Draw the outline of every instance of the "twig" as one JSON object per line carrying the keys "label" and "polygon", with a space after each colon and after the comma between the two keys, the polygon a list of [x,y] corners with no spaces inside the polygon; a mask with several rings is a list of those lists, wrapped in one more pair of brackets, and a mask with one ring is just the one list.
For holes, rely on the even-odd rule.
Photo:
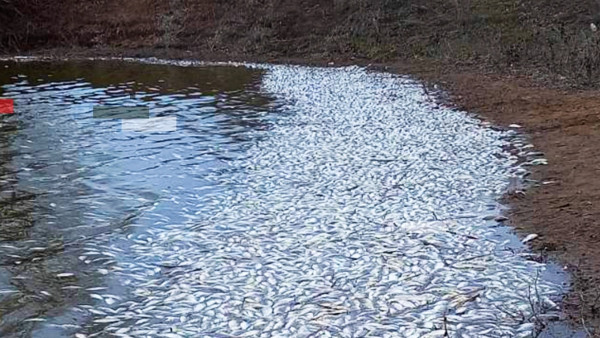
{"label": "twig", "polygon": [[447,324],[447,318],[446,314],[448,313],[445,313],[443,319],[443,323],[444,333],[443,337],[450,337],[449,334]]}

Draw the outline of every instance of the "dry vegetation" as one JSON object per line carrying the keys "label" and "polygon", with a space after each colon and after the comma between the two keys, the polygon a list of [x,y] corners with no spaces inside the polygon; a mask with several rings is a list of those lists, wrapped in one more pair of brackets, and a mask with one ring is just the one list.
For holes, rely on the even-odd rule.
{"label": "dry vegetation", "polygon": [[76,1],[72,0],[55,2],[44,0],[0,0],[0,50],[6,53],[53,47],[177,48],[238,57],[250,56],[275,57],[358,58],[380,61],[396,59],[434,60],[449,64],[473,65],[489,67],[504,71],[517,69],[560,78],[574,84],[587,87],[600,85],[600,32],[593,32],[589,24],[600,21],[600,3],[596,0],[548,1],[524,0],[262,0],[235,1],[197,0],[133,0],[126,2],[111,0]]}

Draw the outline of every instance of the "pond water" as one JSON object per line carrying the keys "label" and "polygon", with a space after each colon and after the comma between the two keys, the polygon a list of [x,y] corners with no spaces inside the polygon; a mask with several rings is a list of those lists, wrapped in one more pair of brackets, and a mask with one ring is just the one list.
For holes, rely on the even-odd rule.
{"label": "pond water", "polygon": [[[202,66],[191,62],[122,62],[100,60],[59,62],[0,62],[0,97],[15,99],[15,114],[0,115],[0,336],[56,336],[185,337],[208,336],[349,336],[532,336],[560,312],[557,304],[565,290],[565,278],[553,266],[531,260],[529,252],[510,231],[493,220],[503,209],[497,202],[510,183],[525,172],[513,150],[527,152],[514,133],[485,127],[479,120],[432,103],[419,84],[407,78],[355,68],[319,68],[259,65]],[[95,107],[146,107],[148,119],[98,118]],[[147,120],[157,121],[152,129]]]}

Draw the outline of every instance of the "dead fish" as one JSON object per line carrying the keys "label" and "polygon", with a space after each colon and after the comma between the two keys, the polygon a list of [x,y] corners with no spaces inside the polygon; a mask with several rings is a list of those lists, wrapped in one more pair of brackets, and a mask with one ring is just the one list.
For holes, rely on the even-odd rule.
{"label": "dead fish", "polygon": [[26,322],[44,322],[47,320],[44,318],[29,318],[24,320]]}
{"label": "dead fish", "polygon": [[73,273],[60,273],[55,276],[58,278],[68,278],[73,277],[76,275]]}
{"label": "dead fish", "polygon": [[[435,103],[418,82],[405,77],[368,71],[357,67],[323,69],[297,66],[246,65],[264,71],[260,90],[278,102],[273,111],[256,113],[269,128],[249,128],[235,124],[246,141],[241,151],[228,133],[224,141],[199,139],[194,131],[205,126],[195,119],[193,127],[177,131],[177,140],[160,137],[161,151],[139,148],[132,138],[108,140],[105,133],[85,133],[85,144],[129,148],[133,145],[141,151],[126,160],[149,165],[142,181],[163,197],[156,198],[133,196],[114,185],[139,173],[102,171],[89,178],[84,169],[76,173],[85,180],[106,182],[116,201],[141,202],[144,212],[124,216],[118,230],[86,238],[78,259],[97,272],[97,286],[86,287],[95,302],[79,309],[89,311],[102,329],[97,335],[138,336],[343,336],[440,336],[444,315],[466,336],[523,334],[529,326],[500,315],[499,307],[528,318],[532,313],[526,290],[536,284],[544,310],[557,312],[547,300],[561,294],[561,286],[536,276],[545,265],[527,260],[521,253],[527,248],[486,221],[503,212],[497,201],[509,187],[511,178],[526,175],[527,168],[515,154],[529,155],[531,146],[514,131],[488,128],[475,118]],[[84,215],[93,222],[104,223],[111,201],[93,196],[80,201],[89,207]],[[190,106],[203,107],[203,102],[182,102],[189,98],[156,94],[151,100],[163,100],[182,114],[187,114]],[[114,98],[117,103],[131,98],[84,90],[86,100]],[[82,94],[70,88],[54,88],[57,96],[82,101]],[[118,295],[104,294],[104,284],[118,290]],[[51,124],[63,126],[59,110]],[[30,262],[15,248],[15,260]],[[91,157],[98,154],[91,146],[82,153]],[[168,64],[172,61],[151,59],[144,62]],[[84,134],[74,127],[73,141]],[[514,154],[503,150],[510,146],[518,148]],[[132,187],[147,191],[133,179]],[[144,142],[153,142],[155,135],[148,135]],[[8,91],[10,97],[27,94]],[[31,246],[42,248],[41,242],[30,242]],[[184,66],[199,65],[193,61],[185,61]],[[66,150],[72,141],[63,137]],[[123,160],[122,154],[114,153],[115,160]]]}

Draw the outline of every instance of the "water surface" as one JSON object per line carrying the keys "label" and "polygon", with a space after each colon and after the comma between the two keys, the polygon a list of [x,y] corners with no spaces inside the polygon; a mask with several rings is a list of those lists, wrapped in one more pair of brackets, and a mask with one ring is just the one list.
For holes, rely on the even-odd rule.
{"label": "water surface", "polygon": [[[219,189],[205,180],[207,173],[226,169],[228,161],[242,154],[251,140],[247,135],[249,130],[269,128],[268,117],[272,100],[259,93],[257,86],[261,72],[238,67],[222,67],[191,69],[106,62],[70,62],[57,64],[35,63],[5,63],[0,76],[0,95],[16,99],[15,116],[0,116],[0,128],[2,229],[0,235],[3,267],[0,280],[2,292],[2,335],[44,328],[43,323],[22,321],[28,318],[48,317],[83,325],[87,319],[77,312],[63,313],[75,304],[90,303],[92,292],[85,288],[106,286],[112,283],[102,272],[124,256],[107,259],[80,259],[88,251],[84,248],[91,241],[100,241],[108,247],[118,249],[127,238],[139,234],[145,226],[154,227],[166,220],[170,223],[186,222],[187,216],[178,200],[193,200],[195,195]],[[129,106],[134,105],[149,106],[151,117],[172,116],[177,117],[177,132],[141,133],[122,131],[121,120],[94,119],[92,109],[99,105]],[[114,281],[117,295],[124,292],[122,281]],[[56,277],[66,273],[76,273],[75,277]]]}

